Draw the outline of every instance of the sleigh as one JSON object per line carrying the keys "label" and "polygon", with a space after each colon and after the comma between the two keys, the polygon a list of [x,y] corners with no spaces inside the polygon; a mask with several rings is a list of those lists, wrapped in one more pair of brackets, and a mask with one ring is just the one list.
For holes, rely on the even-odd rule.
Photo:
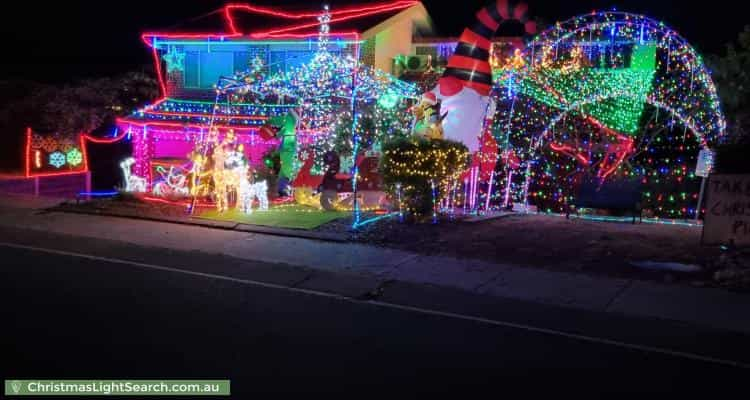
{"label": "sleigh", "polygon": [[[354,192],[352,174],[339,173],[341,161],[337,152],[329,151],[323,157],[326,172],[322,175],[311,175],[314,159],[309,152],[303,152],[300,156],[303,160],[303,165],[292,184],[295,189],[295,200],[300,203],[323,208],[327,210],[346,209],[353,207]],[[358,169],[357,188],[357,194],[360,208],[366,209],[383,208],[387,203],[385,194],[383,190],[383,180],[378,170],[379,164],[379,158],[375,156],[368,156],[362,155],[357,158],[356,165]]]}

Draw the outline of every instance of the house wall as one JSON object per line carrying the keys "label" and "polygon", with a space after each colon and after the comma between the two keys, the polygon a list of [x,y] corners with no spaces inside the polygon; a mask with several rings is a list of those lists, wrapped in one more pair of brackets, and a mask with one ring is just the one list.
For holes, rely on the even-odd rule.
{"label": "house wall", "polygon": [[[179,165],[185,165],[189,163],[189,155],[195,148],[196,143],[204,140],[204,131],[196,128],[178,127],[163,127],[158,125],[146,127],[130,125],[126,122],[122,122],[119,127],[131,132],[133,143],[133,156],[136,161],[132,168],[132,173],[145,178],[148,183],[148,190],[150,191],[154,182],[159,178],[154,175],[154,163],[162,163],[168,160]],[[257,168],[263,164],[263,156],[270,150],[278,148],[279,144],[279,139],[263,140],[255,129],[246,129],[244,130],[234,130],[239,144],[244,145],[244,152],[250,166]],[[313,144],[320,133],[311,131],[298,131],[297,145],[301,147]],[[227,130],[223,128],[219,130],[221,135],[226,134]]]}
{"label": "house wall", "polygon": [[375,37],[364,40],[361,46],[360,57],[363,64],[373,67],[375,66]]}
{"label": "house wall", "polygon": [[413,21],[405,19],[397,22],[375,35],[375,67],[389,73],[392,73],[393,59],[400,54],[411,54],[413,30],[414,26]]}
{"label": "house wall", "polygon": [[[186,41],[161,44],[162,56],[169,48],[184,54],[184,70],[167,74],[168,96],[173,98],[194,99],[201,99],[213,97],[214,93],[214,87],[222,76],[227,77],[239,72],[247,71],[250,67],[250,63],[256,58],[260,58],[265,66],[264,72],[270,74],[287,71],[294,67],[298,67],[310,61],[317,50],[317,42],[313,40],[297,42],[271,43],[255,42],[224,42],[198,43]],[[338,44],[335,40],[331,40],[331,52],[346,52],[348,48],[344,43]]]}

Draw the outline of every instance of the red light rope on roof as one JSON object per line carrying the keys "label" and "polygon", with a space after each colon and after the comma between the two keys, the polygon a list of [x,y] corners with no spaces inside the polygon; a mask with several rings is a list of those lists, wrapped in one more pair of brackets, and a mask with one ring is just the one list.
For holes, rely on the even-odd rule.
{"label": "red light rope on roof", "polygon": [[[365,17],[405,8],[404,4],[398,4],[394,5],[388,5],[388,6],[373,10],[364,11],[345,16],[335,17],[331,19],[330,23],[342,22],[362,17]],[[274,29],[263,32],[257,32],[253,35],[275,34],[319,26],[319,22],[315,21],[310,23],[302,24],[278,29]],[[410,2],[406,4],[412,5],[415,3]]]}
{"label": "red light rope on roof", "polygon": [[[245,4],[229,4],[224,7],[223,15],[229,31],[225,33],[196,34],[190,33],[170,33],[148,32],[141,35],[142,39],[148,46],[153,47],[152,39],[156,37],[176,39],[217,39],[234,38],[244,36],[237,27],[233,10],[239,10],[259,14],[294,20],[307,19],[313,19],[311,22],[281,28],[277,28],[262,32],[251,32],[250,37],[271,37],[275,34],[313,27],[320,24],[316,20],[321,12],[307,12],[291,13],[271,8]],[[373,15],[395,10],[404,9],[420,3],[420,1],[406,0],[389,3],[381,3],[373,5],[353,7],[332,11],[332,23]]]}
{"label": "red light rope on roof", "polygon": [[[262,14],[289,19],[304,19],[308,18],[317,19],[321,12],[308,12],[292,13],[281,11],[276,9],[245,4],[227,4],[224,9],[224,16],[228,26],[230,27],[230,31],[234,34],[240,33],[237,28],[232,13],[233,10],[239,10],[246,11],[258,14]],[[418,3],[418,1],[399,1],[391,3],[383,3],[372,5],[347,8],[342,9],[331,12],[332,17],[341,16],[348,14],[357,14],[368,15],[395,9],[403,8],[407,8]]]}

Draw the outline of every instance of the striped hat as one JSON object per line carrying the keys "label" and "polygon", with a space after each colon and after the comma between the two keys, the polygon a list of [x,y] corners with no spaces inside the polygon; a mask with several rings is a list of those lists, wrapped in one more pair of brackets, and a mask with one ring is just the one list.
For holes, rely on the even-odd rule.
{"label": "striped hat", "polygon": [[527,33],[536,33],[536,24],[528,19],[528,8],[526,4],[520,3],[513,5],[509,4],[508,0],[498,0],[493,4],[485,7],[476,14],[476,23],[471,27],[465,29],[459,39],[454,55],[449,58],[447,67],[439,83],[442,95],[447,96],[454,95],[464,87],[468,87],[473,89],[483,96],[488,96],[492,86],[492,72],[489,62],[493,36],[502,22],[509,20],[517,20],[523,24]]}

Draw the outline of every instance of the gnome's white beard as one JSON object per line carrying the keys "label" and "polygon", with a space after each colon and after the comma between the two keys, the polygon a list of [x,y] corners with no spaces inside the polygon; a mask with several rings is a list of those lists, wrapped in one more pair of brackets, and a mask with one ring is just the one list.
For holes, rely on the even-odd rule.
{"label": "gnome's white beard", "polygon": [[484,119],[489,101],[489,96],[482,96],[472,89],[465,87],[459,92],[452,96],[442,96],[440,93],[440,84],[433,91],[442,104],[440,112],[442,116],[448,111],[447,119],[443,120],[444,138],[460,142],[466,145],[471,153],[476,152],[480,150],[480,142],[479,137],[482,131]]}

